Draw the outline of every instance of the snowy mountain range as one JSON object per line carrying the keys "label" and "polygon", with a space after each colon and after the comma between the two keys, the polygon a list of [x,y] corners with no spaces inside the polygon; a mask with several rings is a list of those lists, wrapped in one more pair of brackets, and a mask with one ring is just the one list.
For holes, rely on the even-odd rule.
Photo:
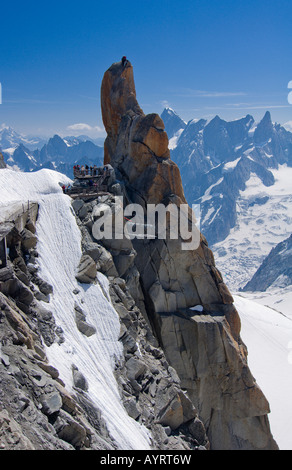
{"label": "snowy mountain range", "polygon": [[46,143],[46,139],[41,137],[31,136],[26,136],[15,131],[12,127],[3,125],[0,129],[0,146],[2,150],[6,150],[9,155],[17,147],[21,144],[28,148],[30,150],[34,150],[42,147]]}
{"label": "snowy mountain range", "polygon": [[[231,289],[237,291],[248,283],[266,257],[274,247],[289,237],[291,233],[292,209],[291,181],[292,175],[292,134],[285,127],[273,122],[270,113],[266,112],[262,120],[258,124],[250,114],[240,119],[228,122],[216,116],[209,122],[205,119],[193,119],[186,123],[173,109],[166,108],[161,115],[168,135],[171,157],[179,166],[188,204],[199,204],[201,214],[200,221],[201,229],[213,251],[218,265]],[[55,135],[46,141],[42,138],[22,135],[6,127],[0,130],[0,146],[6,162],[9,166],[24,171],[34,171],[44,168],[54,169],[72,178],[72,168],[75,163],[103,165],[103,148],[86,135],[62,137]]]}
{"label": "snowy mountain range", "polygon": [[291,179],[292,175],[292,134],[279,124],[272,122],[270,112],[266,112],[262,120],[257,124],[251,114],[237,120],[228,122],[217,116],[210,121],[203,119],[190,121],[186,124],[172,109],[164,109],[162,116],[169,136],[171,157],[178,165],[180,169],[186,197],[189,204],[199,204],[201,213],[201,229],[213,251],[218,265],[227,280],[228,285],[235,290],[243,286],[249,281],[271,249],[291,235],[292,209]]}
{"label": "snowy mountain range", "polygon": [[86,164],[91,165],[93,164],[102,165],[103,157],[103,148],[97,144],[87,136],[83,135],[77,137],[73,136],[67,136],[63,138],[58,135],[55,135],[49,139],[38,137],[25,136],[18,133],[10,127],[4,127],[0,132],[0,147],[7,165],[23,171],[35,171],[44,168],[53,169],[65,174],[69,177],[73,177],[72,168],[74,164]]}

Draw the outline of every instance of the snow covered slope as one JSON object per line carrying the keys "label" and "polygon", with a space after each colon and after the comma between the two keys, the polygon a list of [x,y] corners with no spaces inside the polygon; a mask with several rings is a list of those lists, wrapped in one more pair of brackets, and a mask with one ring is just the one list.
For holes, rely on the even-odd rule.
{"label": "snow covered slope", "polygon": [[271,430],[280,450],[292,450],[292,435],[291,431],[292,413],[292,352],[292,314],[289,318],[278,312],[261,304],[244,294],[244,296],[235,295],[235,305],[238,310],[241,320],[242,325],[241,336],[248,349],[248,360],[249,366],[259,385],[264,392],[270,404],[271,412],[269,415]]}
{"label": "snow covered slope", "polygon": [[[69,180],[65,175],[49,170],[44,170],[34,173],[15,172],[4,168],[0,173],[0,215],[12,203],[18,201],[37,201],[40,207],[37,228],[40,276],[51,284],[54,290],[49,305],[57,324],[63,329],[65,340],[61,345],[54,344],[46,350],[50,363],[58,369],[67,389],[71,390],[73,385],[71,365],[75,364],[85,374],[89,384],[89,395],[102,413],[112,438],[116,441],[118,449],[150,449],[150,439],[148,431],[129,416],[121,404],[116,381],[113,374],[114,362],[121,357],[122,347],[118,340],[120,329],[118,316],[109,300],[107,280],[102,274],[98,274],[99,284],[90,286],[78,283],[74,277],[81,257],[81,236],[72,211],[70,198],[62,193],[60,182],[68,184]],[[81,307],[89,321],[96,329],[97,333],[88,338],[78,331],[74,318],[74,305],[75,301]],[[74,289],[80,290],[77,295],[72,294]]]}
{"label": "snow covered slope", "polygon": [[282,314],[292,319],[292,291],[291,286],[284,287],[273,287],[269,288],[266,292],[249,292],[239,293],[245,298],[250,299],[262,305],[269,307]]}

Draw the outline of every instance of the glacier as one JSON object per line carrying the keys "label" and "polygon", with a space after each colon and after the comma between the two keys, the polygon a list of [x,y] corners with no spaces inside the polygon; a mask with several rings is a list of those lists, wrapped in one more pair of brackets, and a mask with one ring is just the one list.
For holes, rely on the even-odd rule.
{"label": "glacier", "polygon": [[[292,202],[291,187],[292,169],[285,164],[276,169],[271,169],[275,179],[275,184],[269,187],[265,186],[256,175],[251,174],[244,191],[240,191],[240,196],[237,202],[237,213],[238,219],[235,227],[231,229],[229,234],[224,240],[213,245],[212,249],[218,266],[230,288],[235,291],[244,286],[252,277],[264,259],[269,253],[271,249],[291,234],[292,212]],[[264,204],[255,203],[258,199],[266,200]]]}

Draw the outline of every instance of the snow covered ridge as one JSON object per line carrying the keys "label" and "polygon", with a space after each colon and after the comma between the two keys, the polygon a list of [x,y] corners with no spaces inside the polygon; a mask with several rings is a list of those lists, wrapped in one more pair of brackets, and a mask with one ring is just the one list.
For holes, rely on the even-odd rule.
{"label": "snow covered ridge", "polygon": [[[50,307],[56,321],[64,331],[65,342],[60,345],[54,344],[46,349],[49,362],[58,370],[69,391],[72,390],[73,384],[71,366],[73,362],[85,374],[89,384],[89,393],[92,400],[102,412],[110,433],[120,449],[148,449],[150,445],[149,432],[129,416],[122,405],[113,371],[115,360],[122,355],[122,347],[119,341],[120,325],[118,316],[107,296],[108,281],[102,274],[98,274],[99,283],[91,286],[78,284],[75,275],[81,255],[81,235],[71,208],[71,199],[63,194],[59,183],[69,184],[70,180],[62,174],[49,170],[44,170],[34,173],[20,173],[4,168],[0,173],[0,211],[13,202],[32,200],[39,203],[39,215],[37,226],[39,261],[39,272],[42,278],[52,285],[54,293],[51,298]],[[75,301],[81,306],[91,323],[96,329],[96,334],[86,339],[76,328],[73,315]],[[78,290],[78,295],[73,295],[74,288]]]}
{"label": "snow covered ridge", "polygon": [[58,134],[49,139],[25,136],[18,133],[9,127],[5,127],[0,130],[0,148],[3,154],[6,164],[11,168],[22,171],[36,171],[45,168],[53,169],[66,174],[71,178],[73,164],[80,163],[83,158],[82,164],[86,164],[90,165],[97,162],[102,164],[103,156],[103,149],[99,144],[99,139],[95,141],[86,136],[75,137],[71,136],[61,138]]}
{"label": "snow covered ridge", "polygon": [[[171,146],[171,158],[179,165],[186,197],[189,204],[202,203],[202,230],[210,245],[224,240],[234,226],[237,218],[236,205],[238,199],[252,173],[257,175],[265,186],[270,187],[275,183],[271,171],[286,163],[290,168],[292,160],[291,146],[292,142],[292,133],[287,131],[284,126],[272,122],[271,116],[268,111],[259,123],[255,123],[253,117],[249,115],[240,119],[228,122],[217,116],[208,122],[204,119],[189,121],[184,127],[181,119],[180,130],[175,126],[178,121],[178,116],[165,110],[161,116],[165,118],[165,124]],[[212,224],[205,214],[217,213],[212,219]],[[206,199],[207,192],[212,198]]]}

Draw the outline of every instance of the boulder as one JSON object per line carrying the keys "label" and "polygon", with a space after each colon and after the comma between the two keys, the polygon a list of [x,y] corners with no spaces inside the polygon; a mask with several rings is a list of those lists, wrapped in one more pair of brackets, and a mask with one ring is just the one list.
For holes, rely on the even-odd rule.
{"label": "boulder", "polygon": [[75,387],[79,388],[84,391],[88,391],[88,383],[85,377],[84,376],[75,365],[72,365],[72,369],[73,381]]}
{"label": "boulder", "polygon": [[24,228],[21,233],[22,240],[21,241],[23,249],[27,251],[35,247],[37,243],[37,239],[36,235],[26,228]]}
{"label": "boulder", "polygon": [[126,363],[126,368],[128,372],[128,377],[131,379],[137,379],[143,375],[144,375],[147,369],[146,365],[140,360],[135,358],[136,357],[131,357]]}
{"label": "boulder", "polygon": [[74,309],[75,311],[75,319],[78,330],[86,336],[89,337],[96,333],[96,328],[88,323],[86,320],[86,317],[82,309],[76,304],[75,305]]}
{"label": "boulder", "polygon": [[62,400],[61,396],[58,391],[54,391],[54,392],[47,394],[46,394],[41,398],[42,408],[43,413],[49,416],[57,412],[59,412],[62,406]]}
{"label": "boulder", "polygon": [[83,446],[87,435],[86,428],[83,426],[69,414],[63,410],[62,411],[56,420],[55,426],[58,437],[63,440],[69,443],[74,447],[78,449]]}
{"label": "boulder", "polygon": [[97,273],[97,269],[96,264],[93,260],[89,255],[82,255],[78,268],[78,271],[76,275],[76,278],[79,282],[84,283],[91,283],[95,281]]}

